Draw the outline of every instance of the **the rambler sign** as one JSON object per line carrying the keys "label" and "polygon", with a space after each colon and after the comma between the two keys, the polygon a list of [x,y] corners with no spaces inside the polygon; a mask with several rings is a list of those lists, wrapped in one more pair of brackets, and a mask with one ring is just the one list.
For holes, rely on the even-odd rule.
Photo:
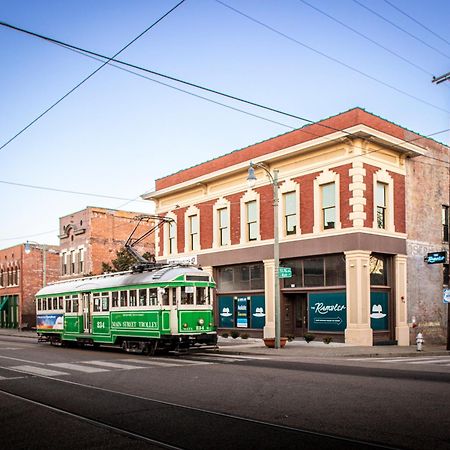
{"label": "the rambler sign", "polygon": [[345,292],[334,292],[332,293],[313,293],[309,294],[309,301],[308,305],[309,315],[309,330],[313,331],[336,332],[344,331],[346,327],[346,301]]}

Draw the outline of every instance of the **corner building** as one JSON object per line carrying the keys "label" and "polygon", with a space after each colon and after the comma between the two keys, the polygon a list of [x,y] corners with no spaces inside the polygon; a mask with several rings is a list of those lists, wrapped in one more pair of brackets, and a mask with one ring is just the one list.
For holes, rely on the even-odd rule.
{"label": "corner building", "polygon": [[[255,168],[256,186],[249,188],[246,181],[250,161],[264,164],[272,174],[277,169],[279,205],[278,216],[280,267],[290,268],[280,282],[280,318],[282,335],[302,336],[309,331],[319,336],[330,336],[336,341],[368,346],[379,343],[410,345],[407,274],[408,258],[407,214],[414,221],[414,208],[424,208],[415,195],[407,196],[408,180],[418,190],[415,180],[415,158],[425,159],[428,153],[448,155],[448,148],[358,108],[236,151],[157,180],[155,192],[144,194],[143,198],[155,201],[157,214],[173,218],[174,222],[161,228],[156,238],[156,255],[159,260],[190,258],[214,275],[217,285],[215,312],[219,332],[235,330],[257,337],[273,337],[275,332],[274,284],[274,220],[273,187],[263,169]],[[436,199],[434,222],[439,233],[438,244],[442,244],[440,230],[442,199]],[[439,271],[438,289],[442,294],[442,265],[433,272]],[[418,265],[414,276],[429,276]],[[420,238],[420,227],[414,224],[415,239]],[[407,206],[407,197],[413,202]]]}

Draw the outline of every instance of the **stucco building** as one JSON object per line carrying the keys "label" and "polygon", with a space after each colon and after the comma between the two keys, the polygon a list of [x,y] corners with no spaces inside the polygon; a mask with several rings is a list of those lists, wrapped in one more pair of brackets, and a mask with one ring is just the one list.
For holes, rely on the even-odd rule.
{"label": "stucco building", "polygon": [[19,328],[32,327],[36,325],[34,297],[37,291],[47,284],[56,281],[59,276],[59,256],[58,247],[34,243],[28,245],[25,252],[26,244],[21,244],[0,250],[0,328]]}
{"label": "stucco building", "polygon": [[280,266],[291,269],[289,277],[280,279],[281,308],[280,313],[282,335],[301,336],[308,332],[355,344],[393,343],[409,346],[412,315],[420,327],[430,327],[438,337],[446,313],[442,304],[443,264],[428,265],[424,260],[428,251],[449,250],[443,231],[449,204],[448,148],[359,108],[355,109],[239,150],[157,180],[156,190],[142,196],[155,202],[157,213],[175,219],[160,229],[156,239],[157,260],[190,258],[214,275],[217,285],[215,307],[219,331],[236,329],[254,336],[274,337],[274,222],[273,187],[263,170],[256,169],[257,182],[253,188],[248,187],[246,180],[250,162],[263,163],[271,174],[278,173]]}
{"label": "stucco building", "polygon": [[[60,252],[60,271],[61,279],[74,278],[87,275],[98,275],[103,273],[102,263],[109,264],[116,258],[117,252],[123,249],[124,245],[131,233],[139,222],[135,219],[143,213],[132,212],[95,207],[87,207],[86,209],[61,217],[59,226]],[[154,236],[150,235],[136,248],[140,254],[149,253],[154,255]],[[140,236],[152,226],[153,222],[142,222],[136,231],[136,236]]]}

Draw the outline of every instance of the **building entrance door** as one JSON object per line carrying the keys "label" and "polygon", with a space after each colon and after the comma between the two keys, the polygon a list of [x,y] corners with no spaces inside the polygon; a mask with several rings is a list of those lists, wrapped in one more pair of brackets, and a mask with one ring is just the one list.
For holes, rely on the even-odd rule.
{"label": "building entrance door", "polygon": [[285,296],[284,335],[293,335],[297,337],[303,337],[308,330],[308,322],[307,299],[307,294],[292,294]]}

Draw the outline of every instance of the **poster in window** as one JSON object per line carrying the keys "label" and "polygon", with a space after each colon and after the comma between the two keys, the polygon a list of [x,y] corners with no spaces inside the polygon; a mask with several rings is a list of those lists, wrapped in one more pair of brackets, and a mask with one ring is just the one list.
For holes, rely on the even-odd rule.
{"label": "poster in window", "polygon": [[371,311],[370,315],[371,323],[371,328],[376,331],[387,330],[389,329],[389,296],[387,292],[371,292]]}
{"label": "poster in window", "polygon": [[236,300],[236,326],[239,328],[248,328],[249,324],[248,321],[249,303],[250,297],[237,297]]}
{"label": "poster in window", "polygon": [[321,332],[343,332],[346,327],[347,314],[346,303],[346,296],[345,292],[325,292],[323,293],[313,293],[309,294],[308,310],[309,312],[309,330]]}
{"label": "poster in window", "polygon": [[262,329],[265,325],[265,319],[266,315],[265,310],[265,297],[262,295],[251,296],[251,328],[257,328]]}
{"label": "poster in window", "polygon": [[234,314],[234,304],[233,297],[229,296],[218,296],[219,318],[219,327],[224,328],[233,328],[234,326],[235,315]]}

